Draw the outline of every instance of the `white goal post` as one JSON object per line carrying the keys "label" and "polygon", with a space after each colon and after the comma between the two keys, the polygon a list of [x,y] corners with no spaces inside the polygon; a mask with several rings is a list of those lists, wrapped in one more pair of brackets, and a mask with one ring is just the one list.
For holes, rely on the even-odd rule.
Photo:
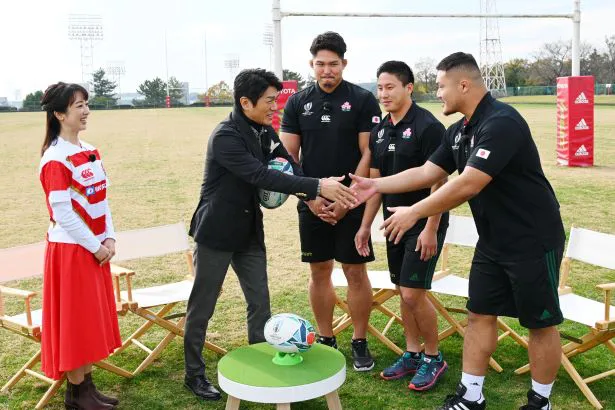
{"label": "white goal post", "polygon": [[570,19],[572,22],[572,75],[576,76],[580,75],[580,20],[581,16],[580,5],[580,0],[573,0],[573,11],[569,14],[499,14],[463,13],[459,14],[449,13],[391,13],[351,12],[303,12],[281,11],[280,0],[273,0],[272,9],[272,13],[274,41],[273,40],[275,62],[274,69],[277,76],[282,79],[283,73],[281,40],[282,42],[281,22],[283,17],[302,16],[343,17],[350,17],[377,18],[386,17],[409,18],[522,18],[539,18]]}

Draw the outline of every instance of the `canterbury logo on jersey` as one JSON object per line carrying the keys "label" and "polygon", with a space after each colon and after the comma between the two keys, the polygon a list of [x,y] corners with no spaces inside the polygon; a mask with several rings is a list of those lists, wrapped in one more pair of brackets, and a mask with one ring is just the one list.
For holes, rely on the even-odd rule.
{"label": "canterbury logo on jersey", "polygon": [[94,177],[94,174],[92,170],[88,168],[89,169],[86,169],[81,172],[81,176],[85,179],[89,179]]}
{"label": "canterbury logo on jersey", "polygon": [[329,123],[331,120],[331,116],[327,114],[325,114],[321,116],[321,122],[324,123]]}

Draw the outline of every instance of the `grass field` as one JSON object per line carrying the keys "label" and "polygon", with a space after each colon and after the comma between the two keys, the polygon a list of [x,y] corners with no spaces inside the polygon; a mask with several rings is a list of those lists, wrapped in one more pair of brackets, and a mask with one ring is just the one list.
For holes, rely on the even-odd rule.
{"label": "grass field", "polygon": [[[122,230],[183,221],[188,224],[198,198],[206,143],[211,130],[229,112],[228,108],[211,109],[196,108],[171,110],[94,111],[90,118],[89,129],[81,138],[99,147],[112,183],[109,192],[116,228]],[[596,167],[586,169],[557,167],[555,163],[555,105],[515,105],[528,120],[539,148],[545,171],[556,191],[567,231],[572,224],[615,234],[615,107],[596,106]],[[0,248],[40,241],[45,235],[48,219],[37,171],[44,120],[44,113],[0,114]],[[454,390],[459,378],[462,340],[455,335],[440,344],[450,367],[448,373],[433,391],[418,394],[407,389],[407,381],[381,381],[378,372],[395,359],[395,355],[371,338],[371,348],[377,362],[375,370],[366,374],[356,374],[349,369],[346,383],[340,390],[341,401],[346,409],[432,409]],[[155,364],[135,378],[129,380],[97,370],[95,376],[102,390],[119,395],[122,409],[224,409],[224,401],[203,404],[183,388],[183,350],[181,340],[175,339]],[[274,211],[265,210],[265,219],[272,312],[292,311],[313,320],[307,298],[308,267],[299,262],[299,242],[294,199]],[[490,372],[484,389],[491,409],[513,409],[524,403],[530,376],[515,376],[512,371],[528,362],[526,352],[510,340],[499,346],[494,356],[504,368],[504,373]],[[245,304],[235,276],[230,271],[209,330],[209,339],[230,350],[246,343]],[[177,255],[127,264],[137,271],[136,287],[178,281],[185,274],[183,257]],[[36,350],[35,343],[0,330],[0,383],[4,383]],[[614,273],[574,263],[570,282],[578,293],[597,299],[602,297],[593,285],[615,281]],[[0,408],[33,408],[44,391],[44,384],[32,378],[26,378],[8,393],[0,395]],[[552,395],[556,409],[585,409],[591,407],[565,372],[561,370]],[[615,357],[605,349],[600,348],[574,360],[583,376],[615,368]],[[605,408],[615,409],[613,377],[591,384]],[[113,362],[133,369],[144,355],[132,347]],[[471,255],[469,251],[455,251],[453,269],[458,272],[466,272]],[[122,332],[125,336],[142,322],[131,314],[120,318]],[[294,404],[292,409],[326,409],[325,399]],[[349,358],[351,331],[344,331],[339,338],[340,350]],[[217,356],[207,350],[208,376],[215,381]],[[41,289],[40,278],[7,285],[34,290]],[[377,260],[371,268],[386,269],[383,247],[377,247]],[[579,336],[584,329],[566,322],[561,329]],[[394,327],[389,333],[399,346],[403,345],[402,331]],[[457,118],[442,118],[439,105],[426,105],[448,125]],[[8,313],[18,313],[21,305],[15,300],[7,300]],[[242,403],[242,409],[275,408],[265,405]],[[64,408],[59,394],[52,400],[51,409]],[[384,317],[373,313],[371,322],[384,325]],[[464,205],[454,213],[469,214]],[[516,321],[506,320],[522,333]],[[450,303],[462,304],[460,300],[448,299]]]}

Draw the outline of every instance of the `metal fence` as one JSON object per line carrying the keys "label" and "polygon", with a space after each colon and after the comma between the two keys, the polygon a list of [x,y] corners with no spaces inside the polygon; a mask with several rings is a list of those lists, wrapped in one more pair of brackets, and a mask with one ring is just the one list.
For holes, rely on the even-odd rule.
{"label": "metal fence", "polygon": [[[523,96],[546,95],[556,95],[557,91],[556,86],[526,86],[522,87],[507,87],[507,96]],[[615,90],[615,84],[595,84],[595,95],[612,95]]]}

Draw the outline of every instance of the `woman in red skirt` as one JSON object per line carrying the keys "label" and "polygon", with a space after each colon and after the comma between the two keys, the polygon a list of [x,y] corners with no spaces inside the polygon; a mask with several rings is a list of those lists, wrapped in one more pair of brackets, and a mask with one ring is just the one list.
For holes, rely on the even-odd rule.
{"label": "woman in red skirt", "polygon": [[47,88],[41,102],[46,114],[46,130],[40,165],[40,177],[51,222],[48,230],[43,289],[42,352],[42,370],[48,377],[58,380],[65,373],[68,379],[65,400],[66,409],[110,410],[119,403],[116,399],[102,395],[95,387],[91,378],[92,364],[108,357],[121,343],[109,263],[115,252],[114,228],[106,196],[107,178],[98,151],[92,146],[79,139],[79,133],[86,129],[89,112],[87,91],[79,85],[59,82]]}

